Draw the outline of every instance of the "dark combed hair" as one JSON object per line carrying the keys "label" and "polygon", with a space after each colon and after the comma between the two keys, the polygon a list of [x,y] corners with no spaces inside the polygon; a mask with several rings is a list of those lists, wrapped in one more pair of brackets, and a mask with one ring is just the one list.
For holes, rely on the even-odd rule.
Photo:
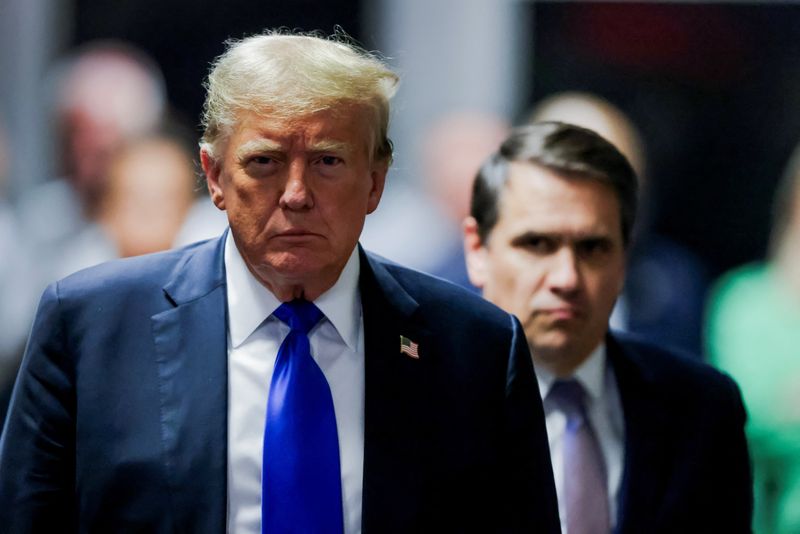
{"label": "dark combed hair", "polygon": [[564,179],[592,179],[608,184],[615,192],[619,201],[623,241],[628,246],[636,214],[638,189],[636,173],[626,158],[615,146],[593,131],[573,125],[559,122],[540,122],[513,129],[496,153],[490,156],[480,169],[473,184],[471,214],[476,221],[481,242],[486,242],[499,217],[499,200],[500,194],[509,177],[509,165],[513,162],[524,162],[539,165],[563,175]]}

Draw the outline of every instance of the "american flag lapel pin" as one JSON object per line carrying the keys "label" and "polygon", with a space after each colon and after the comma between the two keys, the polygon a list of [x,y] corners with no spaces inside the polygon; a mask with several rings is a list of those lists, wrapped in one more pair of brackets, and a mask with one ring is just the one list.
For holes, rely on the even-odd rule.
{"label": "american flag lapel pin", "polygon": [[405,354],[410,357],[414,359],[419,359],[419,345],[408,338],[401,335],[400,338],[400,353]]}

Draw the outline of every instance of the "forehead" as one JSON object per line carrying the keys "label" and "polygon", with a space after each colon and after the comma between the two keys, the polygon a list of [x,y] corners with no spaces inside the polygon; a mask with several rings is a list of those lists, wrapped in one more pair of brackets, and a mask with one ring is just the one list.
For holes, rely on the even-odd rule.
{"label": "forehead", "polygon": [[577,176],[569,176],[536,164],[515,161],[509,167],[509,177],[500,194],[499,203],[499,214],[497,227],[513,231],[532,231],[565,234],[575,233],[598,232],[621,238],[620,204],[614,189],[609,185],[594,179]]}
{"label": "forehead", "polygon": [[353,150],[362,149],[368,151],[371,144],[371,116],[366,106],[342,105],[332,108],[296,116],[284,116],[267,111],[261,112],[245,110],[239,112],[229,139],[234,148],[252,144],[254,140],[267,140],[277,148],[287,149],[297,145],[305,147],[334,142],[338,145],[344,145]]}

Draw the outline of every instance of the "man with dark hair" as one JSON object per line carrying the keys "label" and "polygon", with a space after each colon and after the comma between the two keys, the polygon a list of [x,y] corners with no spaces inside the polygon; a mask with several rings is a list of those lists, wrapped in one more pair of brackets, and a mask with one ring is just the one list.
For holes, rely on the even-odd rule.
{"label": "man with dark hair", "polygon": [[635,216],[637,195],[636,174],[624,156],[612,145],[592,131],[563,123],[549,122],[517,128],[483,166],[475,180],[470,216],[464,222],[467,262],[471,280],[489,300],[517,316],[523,324],[543,398],[563,531],[569,534],[588,532],[747,532],[750,528],[752,497],[750,470],[744,432],[745,413],[737,386],[731,379],[703,364],[608,330],[608,319],[625,277],[625,257]]}
{"label": "man with dark hair", "polygon": [[388,136],[389,105],[398,77],[376,57],[337,39],[274,32],[234,42],[215,63],[208,80],[200,156],[213,204],[227,213],[230,229],[218,238],[161,254],[107,263],[52,284],[44,293],[18,378],[0,448],[0,529],[4,532],[290,533],[429,532],[559,532],[557,508],[542,407],[528,350],[518,320],[467,291],[368,254],[357,244],[366,216],[378,207],[393,152]]}

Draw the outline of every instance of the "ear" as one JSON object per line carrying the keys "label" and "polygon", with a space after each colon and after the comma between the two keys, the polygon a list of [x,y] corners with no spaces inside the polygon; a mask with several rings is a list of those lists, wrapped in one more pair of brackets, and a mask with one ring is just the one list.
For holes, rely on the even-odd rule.
{"label": "ear", "polygon": [[371,185],[371,189],[369,193],[367,208],[367,213],[369,214],[375,211],[378,206],[384,190],[386,178],[388,171],[388,161],[380,161],[374,163],[370,173]]}
{"label": "ear", "polygon": [[476,221],[473,217],[468,217],[463,221],[462,226],[464,237],[464,252],[467,270],[470,281],[476,287],[483,289],[487,280],[488,262],[488,251],[485,246],[481,241],[478,231],[478,225]]}
{"label": "ear", "polygon": [[224,193],[220,180],[221,176],[221,167],[205,147],[200,149],[200,160],[206,179],[208,189],[212,201],[218,209],[225,210]]}

